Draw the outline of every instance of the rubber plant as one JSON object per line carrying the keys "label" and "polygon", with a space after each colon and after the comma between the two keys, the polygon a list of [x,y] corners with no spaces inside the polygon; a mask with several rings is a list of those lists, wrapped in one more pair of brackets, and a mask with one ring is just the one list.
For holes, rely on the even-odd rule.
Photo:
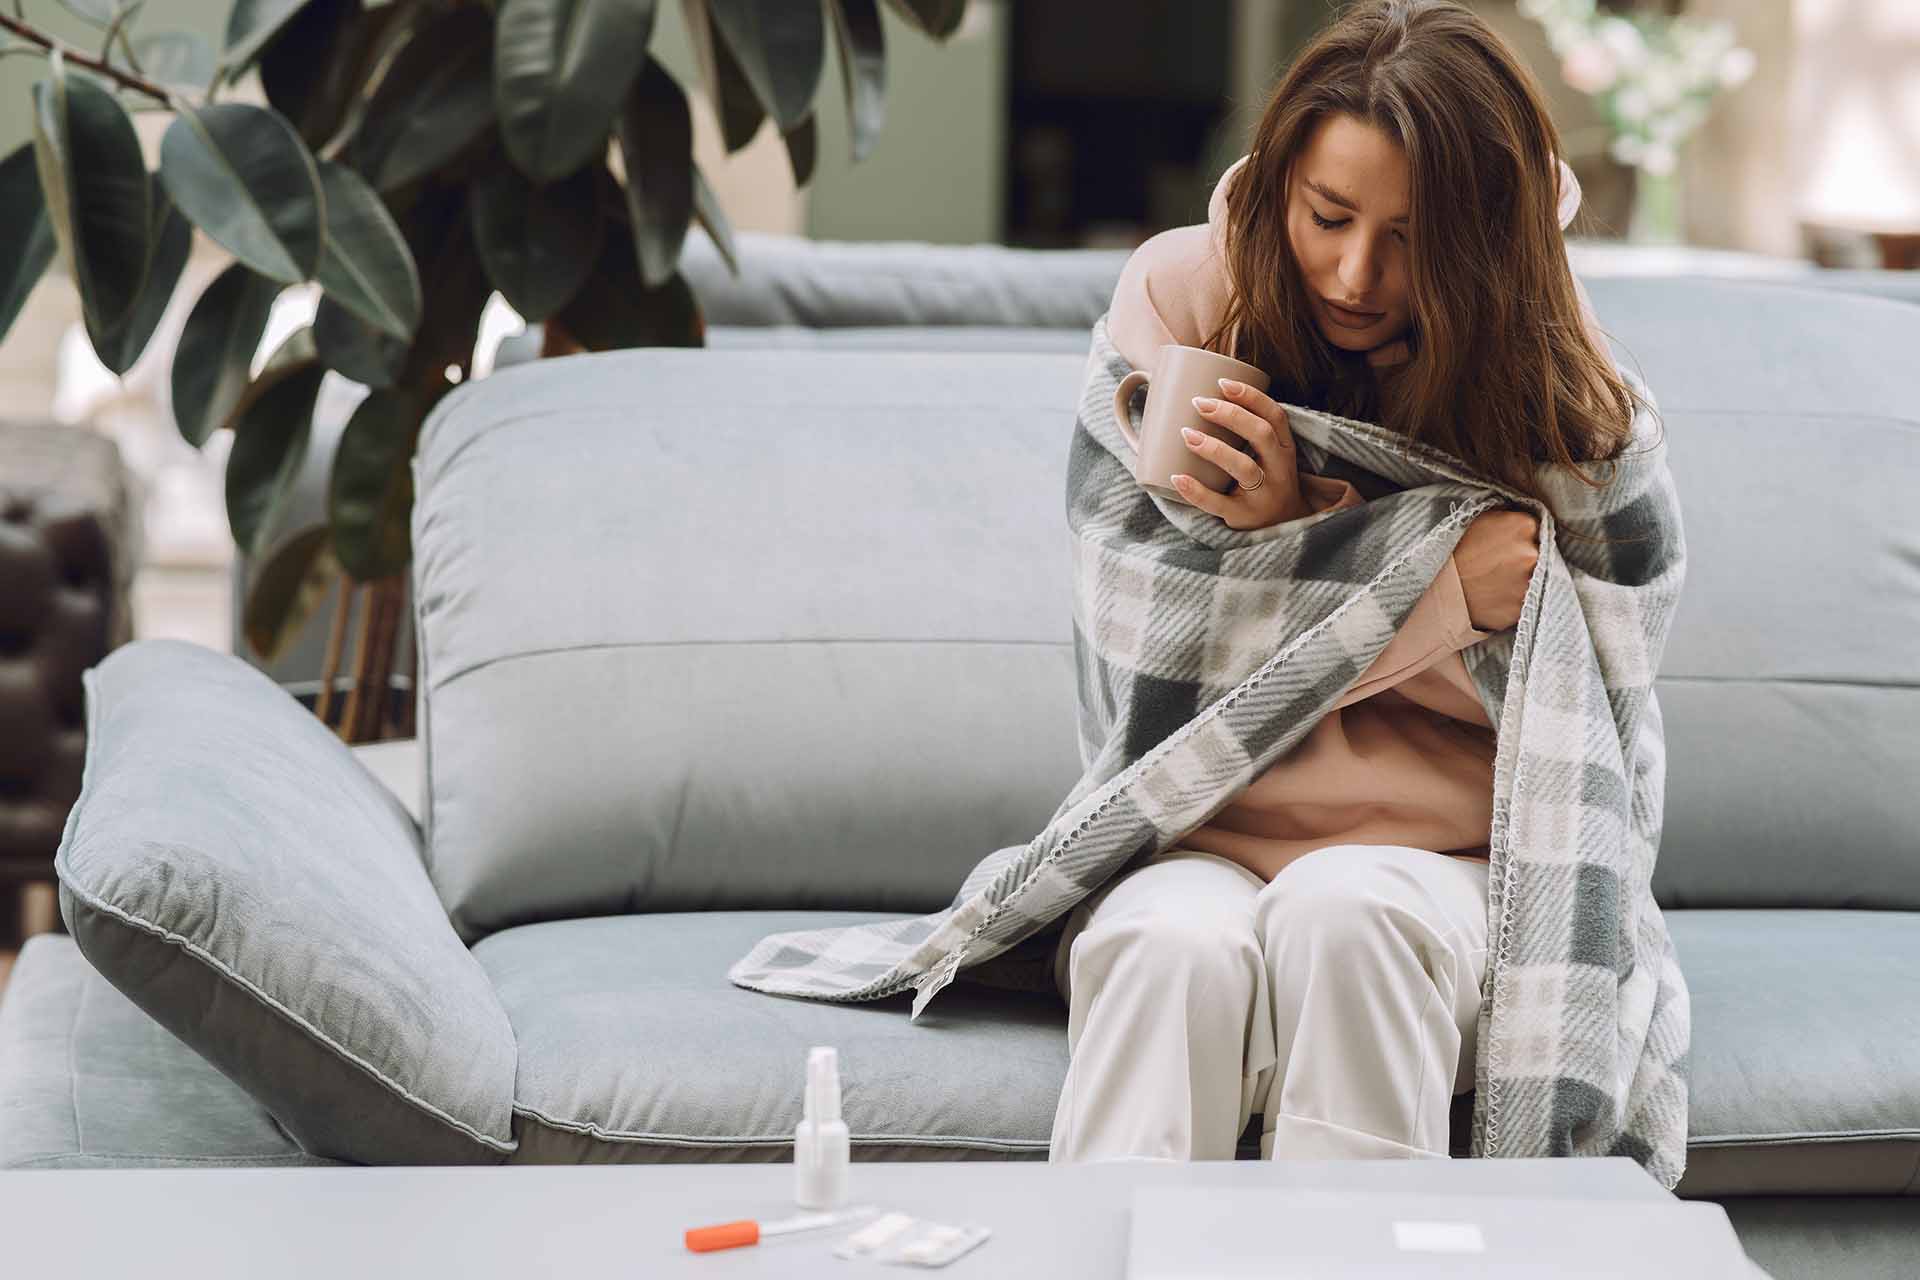
{"label": "rubber plant", "polygon": [[[246,641],[270,661],[338,591],[316,711],[328,723],[349,617],[361,605],[352,679],[336,728],[350,742],[383,737],[410,548],[411,460],[423,418],[471,368],[481,312],[494,291],[545,334],[542,353],[704,343],[704,319],[677,263],[691,223],[698,221],[737,274],[729,224],[693,158],[690,107],[678,82],[649,52],[659,3],[646,0],[233,0],[219,51],[194,31],[133,32],[143,0],[58,0],[101,34],[97,49],[81,49],[40,29],[14,0],[0,14],[0,54],[43,57],[47,73],[31,87],[33,138],[0,161],[0,339],[57,252],[78,289],[85,329],[102,364],[119,375],[139,359],[180,281],[195,226],[234,259],[193,302],[170,369],[174,413],[183,437],[200,448],[218,431],[233,432],[225,480],[226,511],[235,543],[260,565],[243,608]],[[769,118],[783,137],[797,183],[810,183],[817,148],[813,102],[824,70],[828,26],[841,60],[854,161],[870,154],[884,121],[882,0],[681,0],[682,16],[729,154],[746,146]],[[326,522],[266,544],[307,452],[315,399],[328,369],[368,387],[331,458]],[[284,288],[318,283],[317,313],[251,371],[273,302]],[[967,0],[883,0],[915,29],[942,40],[958,28]],[[128,111],[172,112],[150,173]],[[220,93],[254,74],[266,105],[221,99]],[[411,731],[410,701],[393,728]]]}

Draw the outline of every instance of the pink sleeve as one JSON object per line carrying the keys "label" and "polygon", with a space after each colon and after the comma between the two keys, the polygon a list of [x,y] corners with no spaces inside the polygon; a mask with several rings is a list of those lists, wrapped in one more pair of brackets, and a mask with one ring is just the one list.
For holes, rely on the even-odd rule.
{"label": "pink sleeve", "polygon": [[1456,564],[1451,555],[1425,594],[1417,602],[1398,632],[1367,670],[1334,706],[1343,707],[1385,690],[1429,668],[1454,653],[1489,637],[1493,633],[1473,628]]}
{"label": "pink sleeve", "polygon": [[1123,267],[1108,309],[1108,334],[1116,349],[1137,369],[1151,369],[1158,349],[1165,344],[1199,345],[1224,312],[1227,292],[1224,267],[1210,249],[1209,229],[1204,223],[1164,230],[1138,245]]}
{"label": "pink sleeve", "polygon": [[1156,351],[1162,345],[1178,342],[1153,299],[1148,280],[1154,267],[1171,256],[1170,231],[1150,238],[1135,249],[1124,265],[1108,309],[1108,335],[1118,352],[1136,369],[1150,369]]}

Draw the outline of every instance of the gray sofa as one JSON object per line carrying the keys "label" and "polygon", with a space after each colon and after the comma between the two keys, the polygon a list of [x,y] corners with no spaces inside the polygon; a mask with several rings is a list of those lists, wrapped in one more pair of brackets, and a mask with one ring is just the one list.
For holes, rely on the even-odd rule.
{"label": "gray sofa", "polygon": [[[1130,251],[1122,249],[1031,250],[992,245],[938,245],[915,242],[821,242],[798,236],[736,232],[740,272],[731,272],[709,238],[696,227],[687,240],[681,267],[703,304],[710,348],[1085,352],[1091,323],[1106,307]],[[1864,269],[1819,270],[1804,262],[1719,250],[1689,250],[1685,259],[1699,278],[1721,276],[1872,295],[1920,305],[1920,272]],[[274,544],[325,518],[327,481],[338,439],[362,389],[331,377],[323,386],[302,468],[268,538]],[[259,564],[238,552],[232,579],[232,647],[295,694],[311,699],[321,684],[325,638],[335,602],[330,596],[285,651],[269,661],[252,654],[241,627],[247,590]],[[1659,271],[1673,251],[1656,249],[1645,255],[1612,241],[1575,241],[1572,256],[1585,281]],[[534,325],[499,345],[496,368],[534,359],[541,343],[540,326]],[[414,655],[411,627],[400,635],[394,667],[396,687],[407,686]],[[343,690],[350,677],[335,677]]]}
{"label": "gray sofa", "polygon": [[[723,971],[765,932],[937,910],[982,852],[1029,838],[1078,774],[1063,490],[1084,345],[1049,351],[836,349],[816,334],[807,347],[621,352],[515,366],[458,389],[429,420],[416,466],[414,599],[423,683],[418,750],[350,751],[241,660],[172,641],[137,641],[88,674],[88,771],[58,859],[68,935],[31,939],[0,1007],[0,1167],[789,1159],[806,1047],[838,1045],[856,1159],[1043,1159],[1066,1054],[1058,996],[958,982],[910,1026],[909,997],[837,1006],[736,989]],[[1920,771],[1915,396],[1920,310],[1893,301],[1777,284],[1619,277],[1588,281],[1603,321],[1660,397],[1686,518],[1690,579],[1659,678],[1669,755],[1664,842],[1655,884],[1691,987],[1694,1035],[1689,1163],[1678,1193],[1724,1203],[1752,1257],[1776,1276],[1908,1276],[1920,1254]]]}

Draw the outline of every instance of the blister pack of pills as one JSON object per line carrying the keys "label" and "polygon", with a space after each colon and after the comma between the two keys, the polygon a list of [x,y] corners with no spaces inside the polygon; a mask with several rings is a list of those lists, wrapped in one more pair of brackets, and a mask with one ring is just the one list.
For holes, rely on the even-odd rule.
{"label": "blister pack of pills", "polygon": [[965,1254],[988,1238],[991,1229],[983,1226],[942,1224],[892,1211],[883,1215],[848,1235],[834,1246],[835,1255],[845,1258],[864,1257],[883,1262],[930,1267],[943,1266]]}

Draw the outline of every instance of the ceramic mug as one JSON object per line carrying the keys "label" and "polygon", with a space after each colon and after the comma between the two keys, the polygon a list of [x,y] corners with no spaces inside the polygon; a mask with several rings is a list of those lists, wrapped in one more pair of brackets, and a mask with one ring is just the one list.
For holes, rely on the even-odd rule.
{"label": "ceramic mug", "polygon": [[[1217,352],[1176,344],[1164,344],[1158,349],[1151,372],[1136,370],[1125,375],[1115,392],[1116,420],[1133,451],[1135,481],[1173,501],[1187,502],[1172,485],[1171,475],[1184,472],[1216,493],[1224,493],[1235,477],[1188,447],[1180,431],[1187,426],[1246,452],[1244,437],[1202,417],[1191,401],[1198,395],[1222,399],[1218,379],[1235,379],[1265,392],[1271,379],[1257,367]],[[1131,399],[1143,387],[1149,390],[1138,434],[1131,424]]]}

